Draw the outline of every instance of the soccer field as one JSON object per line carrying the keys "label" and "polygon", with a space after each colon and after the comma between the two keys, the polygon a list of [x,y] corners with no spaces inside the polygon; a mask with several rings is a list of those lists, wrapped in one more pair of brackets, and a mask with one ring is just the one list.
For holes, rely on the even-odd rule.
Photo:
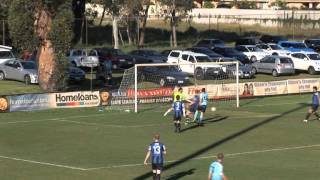
{"label": "soccer field", "polygon": [[98,112],[98,108],[80,109],[66,109],[32,112],[10,113],[0,114],[0,179],[55,180],[78,180],[99,179],[115,180],[138,179],[151,179],[150,166],[142,165],[147,147],[152,141],[153,134],[157,132],[161,134],[161,141],[167,146],[166,167],[161,179],[183,179],[198,180],[207,178],[209,164],[214,160],[217,153],[222,151],[225,155],[225,174],[232,180],[284,180],[319,179],[320,130],[320,121],[315,120],[307,123],[302,122],[311,99],[310,94],[300,95],[262,98],[241,100],[241,108],[234,108],[230,103],[210,104],[217,107],[217,112],[208,112],[204,127],[197,127],[192,125],[184,126],[181,134],[173,133],[172,116],[165,117],[161,116],[167,107],[163,106],[156,109],[147,110],[137,114],[118,111],[110,111]]}

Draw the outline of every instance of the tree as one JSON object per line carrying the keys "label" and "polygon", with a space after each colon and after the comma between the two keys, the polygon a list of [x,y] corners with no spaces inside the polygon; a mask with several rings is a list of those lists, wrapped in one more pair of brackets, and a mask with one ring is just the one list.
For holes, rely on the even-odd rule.
{"label": "tree", "polygon": [[66,51],[70,49],[71,41],[73,37],[72,26],[73,21],[72,0],[12,0],[9,9],[9,25],[10,35],[16,48],[20,50],[32,50],[37,49],[39,58],[38,63],[38,74],[39,84],[42,89],[47,92],[58,91],[65,87],[66,77],[68,62],[65,56]]}
{"label": "tree", "polygon": [[8,40],[8,31],[7,24],[8,10],[10,2],[9,0],[1,0],[0,3],[0,44],[1,44],[5,45]]}
{"label": "tree", "polygon": [[179,18],[185,16],[188,10],[192,9],[193,4],[193,0],[160,0],[161,4],[167,7],[167,17],[170,19],[171,35],[172,42],[170,46],[177,47],[177,40],[176,29],[178,25],[179,19]]}

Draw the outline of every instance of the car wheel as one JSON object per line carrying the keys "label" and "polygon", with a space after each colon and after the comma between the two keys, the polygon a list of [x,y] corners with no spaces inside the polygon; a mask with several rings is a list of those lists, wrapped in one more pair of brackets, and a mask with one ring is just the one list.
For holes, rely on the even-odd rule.
{"label": "car wheel", "polygon": [[114,69],[118,69],[118,65],[117,64],[113,64],[112,67]]}
{"label": "car wheel", "polygon": [[26,75],[24,78],[24,82],[26,85],[30,85],[31,83],[31,79],[29,75]]}
{"label": "car wheel", "polygon": [[5,74],[2,72],[0,72],[0,80],[5,80]]}
{"label": "car wheel", "polygon": [[164,79],[162,78],[161,78],[159,83],[161,87],[164,87],[166,83]]}
{"label": "car wheel", "polygon": [[278,72],[275,70],[273,70],[272,73],[273,76],[276,77],[278,76]]}
{"label": "car wheel", "polygon": [[254,66],[252,69],[252,72],[254,75],[257,74],[257,70]]}
{"label": "car wheel", "polygon": [[75,62],[72,62],[71,65],[73,67],[77,67],[77,66]]}
{"label": "car wheel", "polygon": [[277,56],[278,56],[278,53],[272,53],[272,55]]}
{"label": "car wheel", "polygon": [[315,67],[309,67],[308,69],[308,73],[312,75],[315,75],[316,73],[315,69],[313,68]]}
{"label": "car wheel", "polygon": [[250,59],[251,62],[256,62],[257,60],[258,59],[254,56],[253,55]]}
{"label": "car wheel", "polygon": [[194,75],[195,73],[195,78],[198,80],[203,80],[204,78],[204,74],[202,69],[196,69]]}

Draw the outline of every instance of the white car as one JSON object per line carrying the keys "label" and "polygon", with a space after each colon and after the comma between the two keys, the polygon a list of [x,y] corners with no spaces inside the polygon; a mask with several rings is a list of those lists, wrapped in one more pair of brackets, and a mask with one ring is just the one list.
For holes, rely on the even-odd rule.
{"label": "white car", "polygon": [[309,74],[317,74],[315,73],[320,72],[320,54],[313,52],[297,52],[290,54],[290,56],[289,56],[292,60],[294,64],[294,68],[298,70],[307,71],[308,71]]}
{"label": "white car", "polygon": [[291,52],[286,50],[282,48],[278,45],[273,43],[269,43],[265,44],[258,44],[257,47],[261,49],[265,52],[272,54],[270,55],[283,56],[289,56]]}
{"label": "white car", "polygon": [[236,51],[237,50],[241,52],[247,56],[250,60],[252,62],[260,61],[263,58],[269,55],[272,55],[269,53],[265,52],[259,48],[254,45],[240,45],[236,47]]}
{"label": "white car", "polygon": [[12,47],[0,45],[0,64],[1,64],[9,60],[14,60],[15,58],[15,57],[12,52],[11,49],[12,51]]}
{"label": "white car", "polygon": [[226,67],[222,67],[221,65],[215,64],[206,64],[192,65],[190,64],[192,63],[197,63],[214,62],[210,60],[209,56],[200,53],[196,53],[189,51],[174,50],[169,53],[167,63],[185,64],[189,64],[191,65],[180,65],[179,67],[181,71],[195,76],[196,79],[205,79],[209,77],[218,78],[226,77],[224,76],[228,73],[226,73]]}
{"label": "white car", "polygon": [[70,50],[67,54],[67,59],[68,57],[69,61],[73,67],[97,67],[99,63],[99,57],[97,56],[97,52],[94,50],[76,49],[72,49],[74,50]]}

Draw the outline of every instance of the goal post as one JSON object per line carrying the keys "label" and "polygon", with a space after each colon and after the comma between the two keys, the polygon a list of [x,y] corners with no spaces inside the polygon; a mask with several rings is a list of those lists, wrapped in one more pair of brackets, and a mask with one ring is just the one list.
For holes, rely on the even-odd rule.
{"label": "goal post", "polygon": [[[159,97],[162,96],[170,97],[174,88],[178,86],[188,90],[206,87],[210,98],[216,100],[231,100],[236,101],[234,106],[239,107],[239,65],[239,61],[233,61],[231,62],[214,62],[192,63],[178,63],[141,64],[137,64],[132,68],[134,73],[134,83],[131,84],[135,87],[131,91],[134,91],[134,106],[133,110],[137,113],[139,109],[139,105],[141,102],[139,98]],[[157,100],[151,101],[150,99],[150,104],[159,102],[160,103],[165,101]],[[193,96],[195,92],[187,92],[188,96]],[[129,89],[133,88],[128,86]]]}

